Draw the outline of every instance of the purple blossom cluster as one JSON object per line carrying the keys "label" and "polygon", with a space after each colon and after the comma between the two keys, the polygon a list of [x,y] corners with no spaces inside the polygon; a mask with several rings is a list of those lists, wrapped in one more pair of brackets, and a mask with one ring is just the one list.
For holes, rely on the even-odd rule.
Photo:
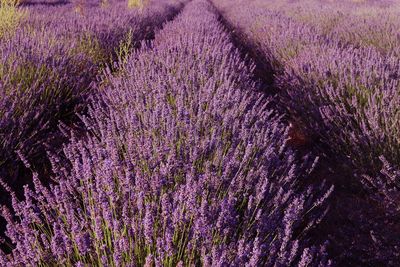
{"label": "purple blossom cluster", "polygon": [[395,167],[390,163],[382,156],[380,159],[383,165],[381,170],[379,174],[375,177],[371,177],[367,175],[364,176],[366,186],[370,188],[377,188],[379,194],[375,194],[380,200],[388,205],[388,211],[390,212],[392,211],[398,213],[400,210],[400,170]]}
{"label": "purple blossom cluster", "polygon": [[[400,144],[400,119],[399,115],[400,97],[400,68],[398,24],[398,3],[391,1],[361,1],[364,3],[350,3],[350,1],[335,1],[331,3],[320,1],[237,1],[214,0],[213,2],[233,29],[240,42],[246,44],[251,52],[263,61],[262,68],[273,76],[272,82],[277,94],[277,102],[287,110],[293,123],[315,143],[320,145],[320,150],[329,150],[331,158],[351,167],[350,179],[339,186],[350,189],[352,183],[359,184],[358,190],[370,189],[367,201],[378,200],[378,204],[386,214],[381,220],[382,228],[397,225],[393,229],[398,229],[399,188]],[[397,266],[400,261],[400,240],[397,236],[391,243],[384,239],[378,240],[371,231],[370,240],[374,242],[376,257],[383,261],[385,265]],[[331,165],[336,168],[340,176],[347,176],[342,167]],[[367,221],[365,214],[358,220],[363,223]],[[358,241],[354,241],[352,249],[357,250]],[[369,227],[360,223],[359,228]],[[361,183],[365,185],[365,189],[361,189]],[[379,251],[386,247],[389,251]]]}
{"label": "purple blossom cluster", "polygon": [[318,160],[310,155],[300,157],[288,145],[289,131],[276,111],[270,108],[270,101],[253,80],[254,65],[243,57],[235,48],[214,7],[207,0],[194,0],[186,6],[183,12],[156,34],[154,42],[143,46],[118,64],[118,73],[108,72],[97,85],[100,93],[91,96],[87,115],[79,115],[88,131],[83,137],[71,130],[69,143],[64,148],[62,155],[50,155],[54,184],[44,185],[34,173],[34,187],[24,186],[24,200],[19,200],[7,185],[2,184],[11,194],[13,210],[3,207],[2,214],[7,222],[6,234],[10,241],[11,254],[0,253],[0,266],[53,266],[57,265],[78,266],[328,266],[332,264],[325,250],[325,244],[311,238],[310,233],[320,222],[327,211],[327,200],[333,189],[324,182],[318,184],[308,181]]}
{"label": "purple blossom cluster", "polygon": [[225,13],[228,20],[253,47],[260,57],[269,62],[271,70],[274,74],[274,83],[279,93],[279,100],[288,110],[295,121],[300,121],[304,131],[308,131],[312,138],[329,145],[337,154],[346,156],[355,167],[358,174],[366,174],[373,175],[379,172],[382,165],[378,158],[382,156],[395,164],[400,164],[400,121],[398,109],[400,103],[399,84],[400,58],[393,53],[382,53],[377,47],[356,45],[349,41],[345,42],[333,34],[325,34],[319,29],[292,17],[276,8],[270,8],[267,4],[262,8],[256,8],[265,2],[255,1],[248,8],[238,9],[234,6],[242,4],[241,0],[234,3],[227,1],[214,1]]}
{"label": "purple blossom cluster", "polygon": [[400,23],[398,19],[399,4],[393,1],[339,1],[323,2],[312,0],[307,1],[288,1],[283,5],[279,5],[278,3],[270,4],[271,8],[277,9],[295,20],[306,24],[317,29],[321,33],[328,36],[333,39],[337,39],[344,43],[348,43],[358,47],[366,47],[370,46],[376,48],[382,53],[393,53],[399,56],[400,40],[398,30]]}
{"label": "purple blossom cluster", "polygon": [[56,127],[59,121],[70,124],[75,120],[75,111],[83,110],[88,96],[97,90],[92,86],[104,67],[121,57],[125,57],[129,50],[139,44],[141,40],[151,38],[156,28],[176,14],[182,6],[183,1],[154,1],[141,11],[127,8],[125,2],[116,2],[104,7],[94,6],[86,6],[79,14],[71,3],[58,6],[32,5],[22,7],[28,15],[22,20],[19,27],[11,37],[0,39],[0,176],[5,177],[10,184],[24,176],[21,159],[18,154],[22,155],[36,166],[40,166],[46,155],[46,151],[58,147],[62,139]]}

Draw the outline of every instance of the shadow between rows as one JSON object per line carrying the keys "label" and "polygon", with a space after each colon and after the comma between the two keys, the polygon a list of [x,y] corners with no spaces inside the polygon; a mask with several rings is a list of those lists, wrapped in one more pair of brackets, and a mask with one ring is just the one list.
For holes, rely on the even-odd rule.
{"label": "shadow between rows", "polygon": [[[324,220],[309,233],[312,243],[321,244],[328,240],[328,253],[336,266],[395,266],[400,261],[391,248],[399,244],[397,239],[400,234],[400,216],[387,214],[381,204],[370,197],[367,191],[363,187],[348,159],[342,155],[335,154],[328,144],[321,142],[318,136],[307,133],[307,128],[292,129],[292,142],[288,142],[301,158],[309,153],[320,157],[319,163],[309,178],[308,184],[318,183],[324,180],[336,187],[329,201],[330,208]],[[231,34],[232,41],[237,49],[241,52],[243,58],[250,60],[255,64],[254,76],[259,83],[262,91],[267,95],[272,97],[271,107],[283,116],[283,120],[289,125],[302,124],[301,119],[293,118],[279,95],[285,92],[275,84],[276,71],[270,63],[265,61],[263,54],[248,38],[232,25],[224,16],[223,10],[218,10],[220,14],[220,20]]]}

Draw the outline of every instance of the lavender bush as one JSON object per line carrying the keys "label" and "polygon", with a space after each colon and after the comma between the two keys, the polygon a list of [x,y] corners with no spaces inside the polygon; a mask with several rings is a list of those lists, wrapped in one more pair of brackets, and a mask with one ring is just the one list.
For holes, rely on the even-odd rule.
{"label": "lavender bush", "polygon": [[376,177],[365,176],[366,186],[367,186],[373,189],[378,189],[379,194],[375,194],[380,200],[388,205],[388,211],[400,212],[400,170],[394,166],[390,163],[382,156],[380,159],[383,164],[380,174]]}
{"label": "lavender bush", "polygon": [[0,175],[7,177],[9,183],[21,178],[21,162],[17,154],[21,154],[35,164],[44,161],[46,150],[58,145],[62,138],[56,133],[58,120],[70,125],[74,120],[74,110],[84,108],[87,96],[93,92],[92,84],[98,77],[103,67],[119,57],[123,57],[142,40],[151,37],[155,29],[178,12],[184,2],[178,1],[159,1],[148,5],[143,11],[128,10],[123,2],[116,2],[106,8],[88,7],[83,10],[87,13],[79,14],[74,11],[72,4],[54,7],[44,6],[34,6],[25,8],[30,14],[23,20],[12,38],[5,38],[0,41],[0,108]]}
{"label": "lavender bush", "polygon": [[333,39],[337,39],[346,44],[350,44],[357,47],[373,47],[383,54],[393,54],[399,55],[399,35],[397,30],[400,26],[398,18],[400,7],[398,2],[392,1],[326,1],[312,0],[298,1],[284,0],[282,1],[270,0],[257,3],[257,6],[262,6],[271,10],[279,11],[287,16],[292,18],[299,22],[304,23],[314,28],[321,34],[328,36]]}
{"label": "lavender bush", "polygon": [[202,265],[207,266],[330,266],[324,247],[312,242],[308,233],[321,219],[326,211],[326,200],[332,191],[323,184],[316,186],[307,186],[307,180],[317,161],[308,156],[299,161],[299,157],[287,146],[288,130],[277,115],[266,106],[270,103],[252,81],[252,66],[247,66],[233,46],[228,35],[218,20],[218,14],[207,1],[195,0],[186,7],[183,13],[160,32],[152,45],[134,53],[129,57],[117,76],[109,76],[100,96],[92,98],[89,114],[81,117],[90,132],[81,140],[72,135],[71,142],[64,150],[65,158],[51,157],[56,184],[46,187],[34,176],[34,189],[25,186],[25,200],[20,201],[12,194],[15,216],[5,207],[2,213],[8,222],[7,233],[14,248],[11,255],[0,255],[0,265],[47,265],[164,266]]}
{"label": "lavender bush", "polygon": [[[377,191],[384,195],[388,190],[396,196],[394,177],[386,162],[381,173],[383,158],[393,166],[391,170],[396,169],[400,161],[399,74],[399,59],[396,53],[396,45],[390,31],[394,26],[385,25],[387,17],[377,20],[369,19],[369,23],[382,23],[373,28],[379,32],[374,36],[364,36],[374,42],[379,39],[378,43],[369,44],[353,36],[346,37],[349,29],[345,17],[357,9],[348,7],[347,15],[337,24],[344,26],[331,29],[324,29],[323,21],[317,21],[327,17],[322,14],[303,19],[287,6],[294,5],[305,7],[302,15],[340,4],[312,3],[308,5],[298,0],[296,5],[281,1],[234,1],[214,0],[216,5],[225,19],[235,31],[238,40],[247,45],[251,51],[264,65],[260,65],[266,73],[272,74],[278,102],[289,112],[288,117],[299,130],[306,133],[311,148],[317,147],[328,155],[329,162],[324,163],[337,172],[335,182],[341,190],[336,199],[336,210],[328,217],[333,221],[344,222],[340,230],[335,223],[324,227],[335,245],[328,248],[330,252],[334,251],[339,264],[398,266],[399,258],[398,248],[400,243],[398,236],[398,212],[396,205],[387,205],[387,201],[380,197],[373,197],[377,192],[367,193],[365,188]],[[357,32],[364,32],[359,27],[360,23],[352,28]],[[355,206],[358,210],[364,205],[369,208],[354,213]],[[341,196],[354,202],[348,204]],[[361,181],[367,186],[363,189]],[[354,13],[355,21],[359,20]],[[311,11],[306,8],[312,6]]]}
{"label": "lavender bush", "polygon": [[396,163],[400,161],[399,118],[398,107],[400,102],[399,95],[399,58],[394,55],[383,55],[373,47],[355,47],[348,43],[344,44],[337,38],[323,34],[313,27],[295,20],[276,10],[270,10],[268,5],[263,9],[256,9],[258,2],[253,2],[253,6],[237,10],[232,4],[221,1],[215,1],[225,13],[228,19],[253,46],[256,51],[270,64],[275,77],[274,82],[281,94],[282,104],[288,108],[295,120],[301,121],[304,129],[333,148],[337,152],[350,158],[360,173],[377,173],[381,167],[378,158],[382,154],[389,160]]}

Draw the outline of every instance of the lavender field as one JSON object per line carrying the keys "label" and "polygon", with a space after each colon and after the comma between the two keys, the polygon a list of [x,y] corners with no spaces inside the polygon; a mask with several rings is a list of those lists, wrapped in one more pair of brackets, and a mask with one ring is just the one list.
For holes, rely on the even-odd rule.
{"label": "lavender field", "polygon": [[400,0],[376,0],[0,0],[0,266],[102,266],[109,267],[236,266],[312,267],[339,266],[400,266]]}

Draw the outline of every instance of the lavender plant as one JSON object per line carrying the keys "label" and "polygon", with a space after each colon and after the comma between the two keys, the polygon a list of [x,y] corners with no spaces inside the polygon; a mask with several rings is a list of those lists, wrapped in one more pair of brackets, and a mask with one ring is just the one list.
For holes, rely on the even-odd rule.
{"label": "lavender plant", "polygon": [[[388,205],[388,211],[399,212],[400,208],[400,170],[390,163],[382,156],[380,159],[383,164],[380,174],[376,177],[365,176],[366,186],[373,189],[371,193],[378,197],[380,201]],[[374,191],[378,188],[378,194]]]}
{"label": "lavender plant", "polygon": [[312,1],[288,2],[278,5],[275,1],[271,1],[269,7],[273,7],[293,18],[316,28],[320,33],[339,40],[344,43],[348,43],[354,46],[369,47],[373,47],[383,54],[396,54],[398,57],[399,45],[399,36],[397,32],[399,25],[398,17],[399,13],[399,7],[398,3],[391,1],[364,1],[361,3],[348,1],[322,2],[310,0]]}
{"label": "lavender plant", "polygon": [[118,2],[108,8],[86,7],[87,14],[76,14],[70,4],[59,7],[37,6],[29,7],[29,16],[22,22],[14,37],[0,40],[0,55],[2,59],[0,67],[0,174],[7,178],[10,184],[22,177],[20,164],[22,165],[17,152],[39,167],[46,158],[45,150],[56,147],[62,141],[57,129],[59,120],[70,125],[74,120],[74,110],[83,110],[88,94],[93,93],[92,83],[96,80],[104,66],[117,59],[117,52],[120,45],[124,40],[124,47],[128,49],[137,45],[143,39],[149,38],[157,27],[178,12],[184,2],[176,1],[160,1],[150,5],[141,12],[122,8],[123,4]]}
{"label": "lavender plant", "polygon": [[8,222],[7,233],[14,247],[11,255],[0,255],[1,265],[33,265],[100,266],[198,266],[274,266],[278,265],[327,266],[331,264],[322,246],[311,241],[308,233],[322,218],[326,210],[326,201],[332,190],[323,183],[317,186],[306,186],[306,180],[317,162],[310,155],[300,160],[287,145],[288,130],[275,113],[267,107],[269,102],[252,80],[253,67],[242,60],[238,51],[234,49],[229,36],[220,23],[216,11],[207,1],[195,0],[186,7],[183,13],[172,22],[167,24],[149,47],[144,47],[130,56],[117,76],[110,76],[100,96],[93,96],[88,115],[81,117],[90,132],[81,140],[72,135],[71,143],[64,148],[65,158],[51,156],[56,183],[47,188],[34,176],[34,189],[25,186],[25,199],[20,202],[12,192],[14,215],[4,207],[2,213]]}
{"label": "lavender plant", "polygon": [[[216,5],[228,23],[235,29],[235,33],[266,66],[263,71],[272,73],[278,102],[288,111],[290,119],[304,132],[308,134],[311,146],[318,146],[333,159],[339,160],[341,165],[329,163],[337,174],[337,182],[343,196],[356,201],[349,203],[337,198],[336,214],[343,216],[344,227],[338,230],[335,224],[330,225],[328,231],[334,243],[329,252],[335,251],[339,264],[348,264],[352,260],[360,265],[379,265],[396,266],[399,258],[398,248],[400,239],[394,237],[399,230],[397,217],[388,214],[398,214],[396,205],[386,205],[387,201],[366,192],[362,187],[362,182],[385,195],[387,190],[396,196],[392,173],[388,176],[388,164],[384,164],[385,173],[381,174],[382,164],[380,157],[384,158],[394,166],[399,166],[400,157],[399,122],[399,59],[394,51],[383,51],[377,46],[341,38],[333,31],[323,32],[321,27],[317,27],[308,21],[303,21],[289,12],[284,12],[288,4],[281,1],[279,7],[275,6],[277,1],[232,1],[214,0]],[[366,209],[359,213],[353,212],[355,206],[359,208],[361,202],[377,207],[374,214]],[[313,5],[313,10],[319,10],[323,3]],[[336,222],[335,212],[330,218]],[[356,232],[363,237],[358,240]],[[302,0],[296,4],[303,6]],[[351,170],[347,170],[346,165],[351,166]],[[389,33],[381,31],[382,36]],[[376,232],[377,228],[386,230]],[[313,23],[321,26],[317,20]],[[387,43],[384,38],[381,44]]]}
{"label": "lavender plant", "polygon": [[383,55],[373,47],[355,47],[348,43],[343,44],[338,38],[323,34],[313,27],[295,20],[276,10],[270,10],[268,5],[263,9],[256,9],[257,1],[247,9],[235,9],[232,4],[216,1],[225,11],[230,22],[242,33],[242,37],[252,44],[257,53],[270,64],[275,77],[274,81],[281,94],[282,104],[288,108],[295,119],[302,122],[307,131],[311,131],[314,136],[332,147],[336,152],[349,157],[360,173],[377,173],[382,166],[376,161],[380,155],[384,155],[388,160],[396,163],[400,161],[399,118],[398,107],[400,102],[399,95],[399,81],[398,77],[399,63],[397,56],[391,55]]}

